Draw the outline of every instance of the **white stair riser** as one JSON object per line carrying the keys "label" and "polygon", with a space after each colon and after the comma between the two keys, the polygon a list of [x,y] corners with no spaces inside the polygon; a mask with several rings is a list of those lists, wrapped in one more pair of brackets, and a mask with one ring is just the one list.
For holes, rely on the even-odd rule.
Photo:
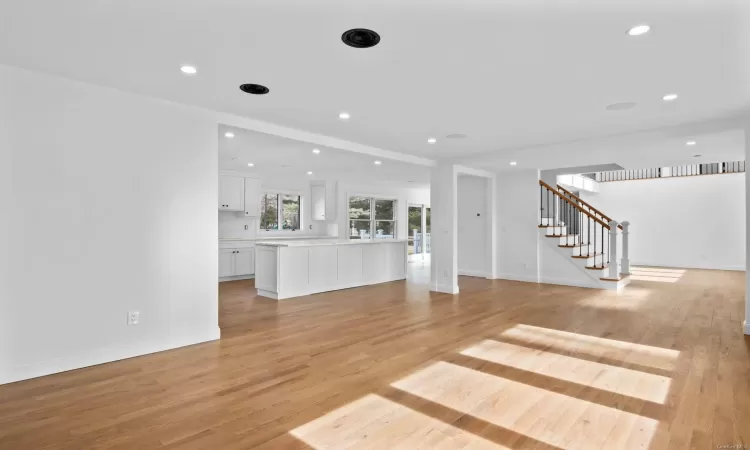
{"label": "white stair riser", "polygon": [[606,268],[606,262],[607,256],[606,254],[604,255],[599,255],[595,257],[592,256],[592,257],[584,259],[580,259],[581,261],[585,261],[586,262],[586,266],[599,266],[604,262]]}
{"label": "white stair riser", "polygon": [[542,218],[541,221],[540,225],[549,226],[563,226],[566,224],[562,221],[553,219],[554,218]]}
{"label": "white stair riser", "polygon": [[550,227],[546,228],[547,232],[545,233],[548,235],[559,235],[564,234],[567,232],[567,228],[563,226],[557,226],[555,227]]}
{"label": "white stair riser", "polygon": [[575,245],[579,243],[579,236],[575,235],[571,236],[561,237],[559,243],[561,245]]}

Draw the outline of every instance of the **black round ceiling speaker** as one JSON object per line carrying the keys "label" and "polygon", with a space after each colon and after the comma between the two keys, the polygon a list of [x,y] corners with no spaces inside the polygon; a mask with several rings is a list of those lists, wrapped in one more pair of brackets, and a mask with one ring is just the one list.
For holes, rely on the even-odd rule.
{"label": "black round ceiling speaker", "polygon": [[342,35],[342,41],[347,45],[356,48],[368,48],[376,46],[380,41],[380,35],[374,31],[367,29],[357,28],[346,31]]}
{"label": "black round ceiling speaker", "polygon": [[261,95],[269,93],[269,89],[263,85],[255,84],[244,84],[239,87],[243,92],[256,95]]}

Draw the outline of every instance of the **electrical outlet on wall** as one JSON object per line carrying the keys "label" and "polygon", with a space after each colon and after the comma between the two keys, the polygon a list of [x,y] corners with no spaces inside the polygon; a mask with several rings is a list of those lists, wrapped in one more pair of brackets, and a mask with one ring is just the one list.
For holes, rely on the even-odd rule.
{"label": "electrical outlet on wall", "polygon": [[131,311],[129,312],[128,313],[127,320],[127,324],[130,325],[139,325],[140,313],[139,311]]}

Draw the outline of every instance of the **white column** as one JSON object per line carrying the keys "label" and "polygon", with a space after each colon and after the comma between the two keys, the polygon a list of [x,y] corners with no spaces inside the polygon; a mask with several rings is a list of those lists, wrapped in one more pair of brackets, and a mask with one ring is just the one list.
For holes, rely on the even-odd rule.
{"label": "white column", "polygon": [[[610,228],[609,239],[609,258],[610,264],[608,268],[608,278],[615,279],[619,279],[619,274],[618,270],[619,266],[618,262],[617,245],[617,239],[618,223],[612,219],[609,223]],[[602,254],[602,259],[604,256]]]}
{"label": "white column", "polygon": [[431,208],[431,226],[432,230],[431,243],[431,291],[454,294],[458,293],[457,272],[457,170],[454,164],[440,163],[431,170],[430,198]]}
{"label": "white column", "polygon": [[[750,277],[746,277],[746,301],[745,310],[744,333],[750,336]],[[750,116],[745,118],[746,125],[745,130],[745,159],[746,161],[750,160]],[[747,183],[747,179],[745,177],[746,191],[746,223],[750,223],[749,218],[750,220],[750,184]],[[747,255],[750,254],[750,228],[746,227],[746,261],[747,259]]]}
{"label": "white column", "polygon": [[630,224],[627,220],[621,223],[623,227],[622,236],[622,258],[621,273],[624,275],[630,275],[629,246],[629,226]]}

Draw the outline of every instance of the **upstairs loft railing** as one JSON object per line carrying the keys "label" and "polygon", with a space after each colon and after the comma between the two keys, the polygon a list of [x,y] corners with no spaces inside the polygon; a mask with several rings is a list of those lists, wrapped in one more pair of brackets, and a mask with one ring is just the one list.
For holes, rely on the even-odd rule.
{"label": "upstairs loft railing", "polygon": [[660,178],[667,178],[691,176],[742,173],[746,172],[746,166],[745,161],[731,161],[725,162],[702,164],[673,166],[632,170],[623,170],[600,172],[582,175],[592,178],[599,182],[606,182],[636,180]]}
{"label": "upstairs loft railing", "polygon": [[[627,237],[629,223],[623,222],[622,226],[573,194],[563,189],[559,190],[540,180],[540,214],[539,227],[548,229],[552,227],[552,233],[546,233],[550,237],[560,238],[560,247],[573,248],[573,257],[590,260],[593,265],[586,265],[590,269],[600,269],[609,268],[606,278],[619,279],[621,273],[629,275],[628,246]],[[617,256],[622,254],[622,260]]]}

